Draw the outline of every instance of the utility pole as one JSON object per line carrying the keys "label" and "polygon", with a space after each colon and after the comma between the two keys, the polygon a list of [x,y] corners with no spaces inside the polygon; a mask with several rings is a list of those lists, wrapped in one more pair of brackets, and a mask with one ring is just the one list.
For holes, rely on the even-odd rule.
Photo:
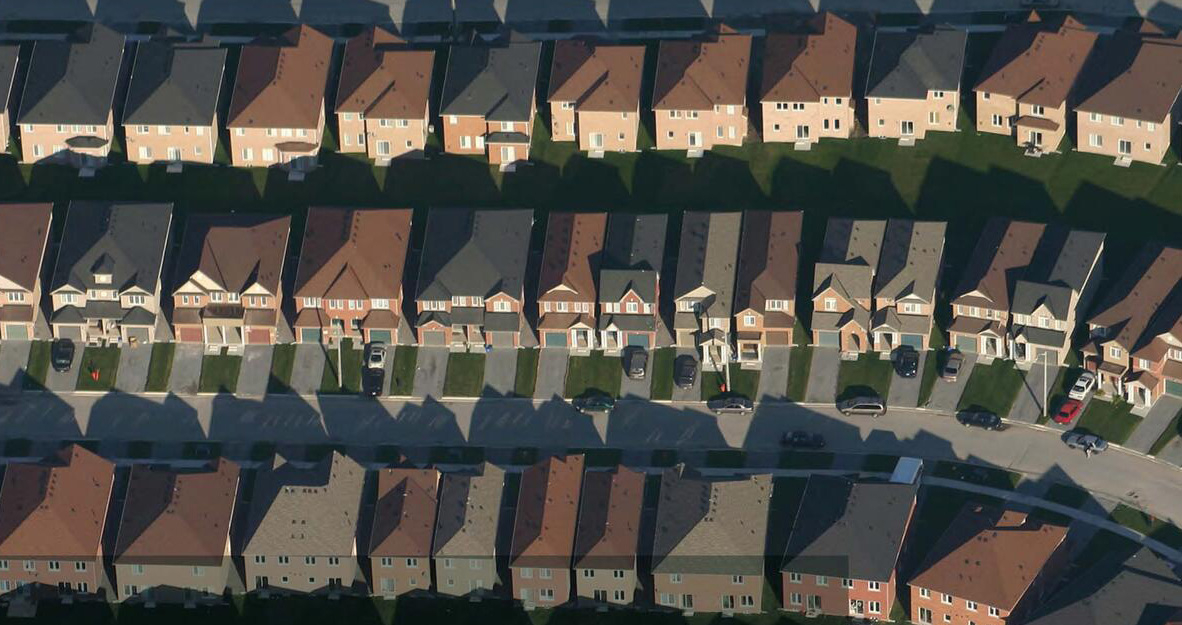
{"label": "utility pole", "polygon": [[1048,409],[1047,405],[1048,397],[1048,383],[1047,379],[1048,373],[1048,368],[1046,356],[1046,351],[1044,350],[1041,354],[1043,362],[1044,373],[1043,380],[1043,396],[1042,409],[1044,420],[1048,415]]}

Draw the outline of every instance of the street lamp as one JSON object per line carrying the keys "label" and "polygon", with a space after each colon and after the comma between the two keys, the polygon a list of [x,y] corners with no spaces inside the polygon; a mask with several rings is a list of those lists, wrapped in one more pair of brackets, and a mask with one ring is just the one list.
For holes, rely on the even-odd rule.
{"label": "street lamp", "polygon": [[1040,355],[1043,362],[1044,373],[1043,380],[1043,392],[1042,411],[1044,420],[1048,415],[1047,401],[1048,399],[1048,383],[1047,379],[1048,375],[1048,368],[1046,356],[1046,350],[1041,350]]}

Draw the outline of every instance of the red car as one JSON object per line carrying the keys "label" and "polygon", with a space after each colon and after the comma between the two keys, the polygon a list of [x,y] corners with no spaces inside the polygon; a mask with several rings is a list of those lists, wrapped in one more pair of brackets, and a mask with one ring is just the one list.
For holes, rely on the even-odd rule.
{"label": "red car", "polygon": [[1061,424],[1070,424],[1082,411],[1083,405],[1081,401],[1074,399],[1066,399],[1060,406],[1054,417],[1054,421]]}

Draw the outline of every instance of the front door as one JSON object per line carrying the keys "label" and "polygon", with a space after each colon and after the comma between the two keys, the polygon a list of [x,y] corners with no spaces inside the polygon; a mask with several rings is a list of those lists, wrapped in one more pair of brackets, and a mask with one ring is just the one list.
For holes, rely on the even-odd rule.
{"label": "front door", "polygon": [[882,332],[879,336],[879,349],[885,351],[893,349],[895,341],[894,334],[889,332]]}
{"label": "front door", "polygon": [[1042,146],[1043,140],[1043,135],[1041,131],[1030,130],[1028,134],[1029,143],[1034,146]]}
{"label": "front door", "polygon": [[909,136],[914,135],[914,121],[901,121],[900,131],[902,136]]}
{"label": "front door", "polygon": [[515,151],[515,146],[501,146],[501,159],[502,163],[511,163],[516,160]]}
{"label": "front door", "polygon": [[604,135],[601,133],[590,133],[590,139],[591,147],[596,150],[600,150],[603,149],[604,143]]}

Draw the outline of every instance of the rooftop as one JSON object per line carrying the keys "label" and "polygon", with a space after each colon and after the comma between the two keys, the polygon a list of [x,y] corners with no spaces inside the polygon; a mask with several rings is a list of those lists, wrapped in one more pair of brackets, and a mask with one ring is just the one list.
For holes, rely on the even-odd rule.
{"label": "rooftop", "polygon": [[568,39],[555,42],[551,72],[549,102],[574,102],[578,110],[608,112],[633,112],[639,109],[645,46],[606,45],[583,39]]}
{"label": "rooftop", "polygon": [[761,87],[761,102],[819,102],[822,97],[852,97],[858,31],[855,26],[830,12],[815,14],[802,32],[770,32],[766,38]]}

